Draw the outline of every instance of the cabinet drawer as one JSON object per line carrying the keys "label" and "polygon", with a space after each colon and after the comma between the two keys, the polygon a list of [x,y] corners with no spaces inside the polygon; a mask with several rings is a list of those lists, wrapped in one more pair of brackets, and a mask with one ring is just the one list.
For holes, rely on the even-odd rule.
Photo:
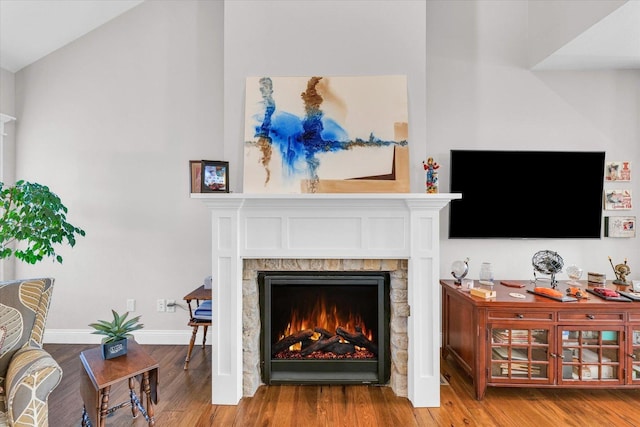
{"label": "cabinet drawer", "polygon": [[629,321],[640,321],[640,312],[636,312],[632,311],[633,312],[629,312]]}
{"label": "cabinet drawer", "polygon": [[625,319],[625,313],[621,312],[613,313],[585,312],[568,312],[562,311],[558,313],[558,321],[586,321],[613,322],[623,322]]}
{"label": "cabinet drawer", "polygon": [[523,311],[503,310],[505,311],[494,310],[488,311],[488,320],[525,320],[548,321],[554,321],[554,312]]}

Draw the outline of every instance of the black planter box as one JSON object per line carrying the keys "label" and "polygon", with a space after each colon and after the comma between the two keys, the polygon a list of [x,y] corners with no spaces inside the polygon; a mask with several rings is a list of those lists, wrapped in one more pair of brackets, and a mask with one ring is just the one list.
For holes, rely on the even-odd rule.
{"label": "black planter box", "polygon": [[117,341],[102,344],[102,355],[104,359],[111,359],[127,354],[127,339],[122,339]]}

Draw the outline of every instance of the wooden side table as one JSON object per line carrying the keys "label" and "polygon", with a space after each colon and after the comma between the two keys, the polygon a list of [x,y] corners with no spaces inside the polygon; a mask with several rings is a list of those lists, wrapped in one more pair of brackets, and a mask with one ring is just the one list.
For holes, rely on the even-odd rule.
{"label": "wooden side table", "polygon": [[[158,363],[136,342],[131,339],[127,342],[128,349],[126,355],[108,360],[102,358],[100,346],[81,352],[80,357],[84,370],[80,380],[80,391],[84,405],[82,417],[82,427],[89,426],[104,427],[108,415],[125,406],[131,406],[132,416],[137,418],[138,412],[142,413],[150,427],[155,425],[153,404],[157,402]],[[109,408],[109,397],[112,384],[128,380],[130,400]],[[140,383],[140,395],[146,394],[146,410],[134,392],[136,380]]]}
{"label": "wooden side table", "polygon": [[194,345],[198,329],[201,325],[204,327],[203,332],[203,337],[202,348],[205,349],[207,331],[209,326],[211,326],[211,321],[194,319],[191,303],[194,299],[196,302],[196,308],[200,305],[200,301],[208,300],[212,299],[212,289],[205,289],[204,285],[201,286],[192,291],[183,298],[187,303],[189,308],[190,318],[188,325],[193,328],[192,334],[189,345],[187,354],[184,365],[184,370],[187,370],[191,355]]}

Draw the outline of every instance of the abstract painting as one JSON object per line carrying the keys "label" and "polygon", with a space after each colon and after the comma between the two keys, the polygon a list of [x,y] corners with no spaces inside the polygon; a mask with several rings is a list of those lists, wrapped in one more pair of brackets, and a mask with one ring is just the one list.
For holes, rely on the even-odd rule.
{"label": "abstract painting", "polygon": [[244,193],[342,193],[409,192],[408,143],[408,113],[406,76],[312,76],[308,77],[249,77],[246,81],[244,157]]}

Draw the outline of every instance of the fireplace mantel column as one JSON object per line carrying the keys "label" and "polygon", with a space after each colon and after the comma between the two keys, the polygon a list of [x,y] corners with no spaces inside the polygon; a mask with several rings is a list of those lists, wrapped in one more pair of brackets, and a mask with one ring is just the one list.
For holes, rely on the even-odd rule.
{"label": "fireplace mantel column", "polygon": [[244,203],[243,199],[216,198],[202,200],[211,209],[212,249],[212,325],[211,331],[212,335],[212,403],[237,405],[242,395],[242,288],[241,284],[242,272],[242,262],[240,254],[240,209]]}
{"label": "fireplace mantel column", "polygon": [[440,313],[439,278],[439,212],[449,202],[442,200],[406,200],[410,215],[410,256],[408,264],[408,301],[410,309],[408,320],[408,376],[407,380],[408,396],[414,407],[440,407],[440,364],[439,351],[441,318]]}

